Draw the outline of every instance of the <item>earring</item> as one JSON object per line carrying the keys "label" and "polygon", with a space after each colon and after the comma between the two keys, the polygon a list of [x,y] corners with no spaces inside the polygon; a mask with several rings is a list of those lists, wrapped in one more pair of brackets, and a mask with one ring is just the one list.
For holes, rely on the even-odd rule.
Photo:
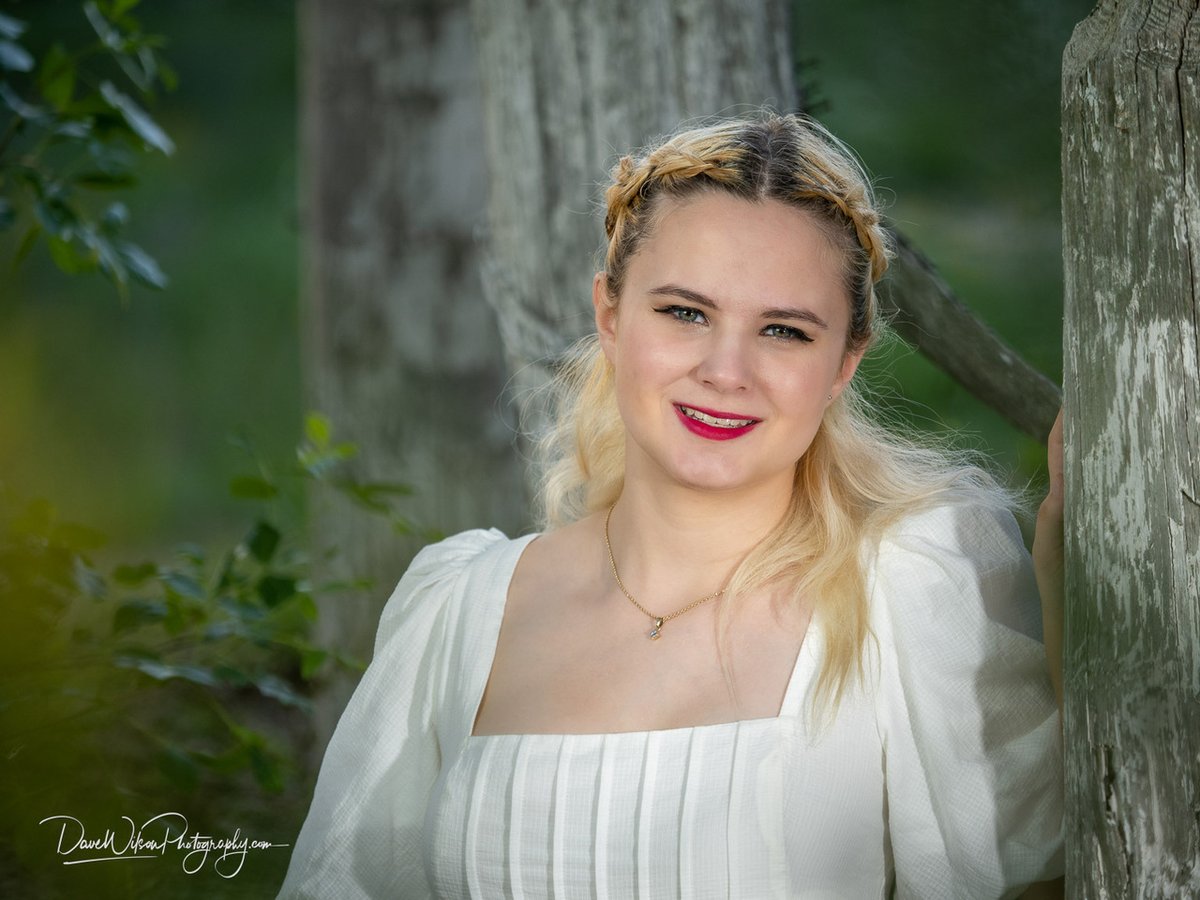
{"label": "earring", "polygon": [[832,393],[828,395],[828,400],[831,401],[832,401],[833,397]]}

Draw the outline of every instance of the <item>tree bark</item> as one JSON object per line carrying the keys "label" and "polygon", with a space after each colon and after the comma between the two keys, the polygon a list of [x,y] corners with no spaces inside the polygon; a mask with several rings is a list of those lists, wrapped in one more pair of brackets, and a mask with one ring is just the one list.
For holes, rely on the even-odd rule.
{"label": "tree bark", "polygon": [[1065,731],[1067,760],[1068,890],[1073,898],[1200,896],[1200,444],[1200,355],[1197,342],[1200,300],[1200,19],[1195,0],[1105,0],[1079,25],[1063,56],[1063,201],[1066,304],[1065,337],[1067,560]]}
{"label": "tree bark", "polygon": [[[417,491],[403,510],[419,523],[451,532],[485,523],[518,532],[526,523],[525,505],[518,460],[512,449],[514,423],[496,400],[505,381],[494,319],[482,299],[476,233],[481,228],[487,181],[482,150],[482,114],[474,45],[465,0],[308,0],[302,5],[303,73],[303,176],[306,348],[309,404],[332,417],[338,437],[358,443],[357,478],[408,482]],[[369,595],[326,598],[319,619],[320,640],[340,651],[368,660],[380,609],[416,546],[400,537],[383,520],[344,503],[322,502],[312,511],[315,581],[368,577],[376,583]],[[357,677],[342,672],[320,697],[316,722],[317,746],[322,748]],[[339,547],[339,556],[325,561],[318,550]]]}

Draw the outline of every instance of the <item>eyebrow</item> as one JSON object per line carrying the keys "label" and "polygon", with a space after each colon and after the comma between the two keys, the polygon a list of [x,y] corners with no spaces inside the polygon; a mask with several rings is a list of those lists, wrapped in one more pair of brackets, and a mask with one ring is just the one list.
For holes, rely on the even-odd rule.
{"label": "eyebrow", "polygon": [[[823,329],[828,329],[828,323],[809,309],[796,307],[774,307],[763,311],[762,319],[801,320]],[[687,288],[672,284],[667,284],[650,289],[651,294],[676,297],[709,309],[718,310],[718,304],[712,299],[702,294]]]}

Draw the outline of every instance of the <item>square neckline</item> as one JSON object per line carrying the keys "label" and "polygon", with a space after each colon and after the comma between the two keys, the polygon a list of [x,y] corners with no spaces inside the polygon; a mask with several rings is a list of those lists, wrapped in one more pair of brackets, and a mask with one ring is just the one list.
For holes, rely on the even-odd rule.
{"label": "square neckline", "polygon": [[816,670],[821,631],[813,627],[818,618],[816,612],[810,618],[790,672],[779,711],[775,715],[655,729],[619,731],[543,732],[502,732],[483,734],[474,733],[485,690],[491,680],[501,627],[513,576],[525,551],[542,533],[535,532],[510,540],[505,548],[507,552],[497,562],[489,583],[503,585],[497,592],[501,601],[489,605],[487,621],[479,626],[484,635],[481,644],[489,649],[479,668],[483,673],[482,682],[471,684],[469,694],[471,699],[464,744],[492,739],[523,740],[542,740],[599,739],[622,735],[666,737],[700,733],[715,733],[719,730],[759,727],[766,723],[774,726],[798,718],[802,699],[812,685]]}

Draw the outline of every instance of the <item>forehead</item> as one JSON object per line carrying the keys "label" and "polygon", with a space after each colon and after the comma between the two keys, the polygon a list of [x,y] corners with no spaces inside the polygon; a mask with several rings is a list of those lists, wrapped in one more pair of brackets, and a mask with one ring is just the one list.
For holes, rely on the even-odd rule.
{"label": "forehead", "polygon": [[718,298],[771,305],[788,300],[822,304],[831,315],[842,309],[848,323],[849,299],[845,284],[846,257],[814,213],[778,200],[748,200],[714,190],[683,199],[663,199],[657,209],[649,235],[630,263],[628,287],[649,288],[648,281],[670,281]]}

